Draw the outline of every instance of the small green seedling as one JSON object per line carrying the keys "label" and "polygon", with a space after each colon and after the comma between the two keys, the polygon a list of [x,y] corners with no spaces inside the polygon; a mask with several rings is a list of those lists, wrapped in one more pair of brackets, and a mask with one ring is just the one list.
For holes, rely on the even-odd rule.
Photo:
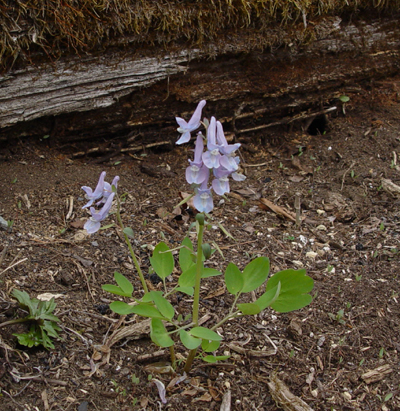
{"label": "small green seedling", "polygon": [[337,313],[336,315],[332,313],[328,313],[329,317],[333,320],[336,321],[341,324],[345,324],[345,321],[343,320],[344,314],[344,310],[342,309],[340,309]]}
{"label": "small green seedling", "polygon": [[0,324],[1,327],[18,323],[27,322],[31,323],[29,331],[25,333],[17,334],[12,334],[18,338],[19,344],[29,347],[42,345],[45,349],[54,349],[54,346],[50,338],[60,338],[57,332],[62,330],[57,324],[59,318],[52,314],[52,313],[56,307],[53,297],[50,301],[41,301],[35,298],[31,299],[25,291],[13,290],[12,296],[18,300],[20,307],[29,313],[26,317],[12,320]]}

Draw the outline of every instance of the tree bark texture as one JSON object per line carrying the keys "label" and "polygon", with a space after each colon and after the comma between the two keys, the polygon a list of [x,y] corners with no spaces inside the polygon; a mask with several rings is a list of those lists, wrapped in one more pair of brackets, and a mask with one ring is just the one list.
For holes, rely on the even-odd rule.
{"label": "tree bark texture", "polygon": [[62,59],[49,65],[12,71],[0,77],[0,142],[18,137],[49,135],[55,141],[69,142],[82,139],[140,134],[150,136],[153,141],[176,137],[174,117],[178,115],[188,118],[199,100],[204,99],[208,101],[205,111],[229,122],[235,133],[242,134],[311,109],[323,109],[337,102],[338,96],[356,83],[383,78],[399,72],[400,27],[398,16],[389,18],[365,21],[343,22],[340,17],[326,18],[316,22],[303,22],[315,25],[316,38],[310,40],[307,46],[291,45],[273,50],[242,52],[235,42],[215,51],[215,59],[195,48],[174,53],[157,52],[153,57],[144,57],[115,49],[105,53],[100,57],[90,56],[82,58],[73,57]]}

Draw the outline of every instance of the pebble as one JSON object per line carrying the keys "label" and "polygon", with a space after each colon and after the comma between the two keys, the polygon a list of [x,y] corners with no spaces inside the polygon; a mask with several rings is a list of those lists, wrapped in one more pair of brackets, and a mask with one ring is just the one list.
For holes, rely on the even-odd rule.
{"label": "pebble", "polygon": [[322,225],[317,226],[316,229],[320,231],[327,231],[327,227],[326,226],[321,224]]}
{"label": "pebble", "polygon": [[313,251],[310,251],[306,253],[306,258],[309,258],[314,259],[319,255],[318,253]]}
{"label": "pebble", "polygon": [[8,229],[8,223],[5,219],[0,216],[0,227],[6,230]]}

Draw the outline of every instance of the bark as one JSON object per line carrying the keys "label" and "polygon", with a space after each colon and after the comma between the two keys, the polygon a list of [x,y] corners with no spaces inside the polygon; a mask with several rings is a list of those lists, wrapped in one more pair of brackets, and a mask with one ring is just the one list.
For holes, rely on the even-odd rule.
{"label": "bark", "polygon": [[276,124],[289,123],[304,110],[321,110],[339,103],[338,96],[357,83],[387,77],[399,71],[400,29],[397,16],[380,20],[345,23],[339,17],[322,19],[317,23],[307,22],[303,24],[315,24],[315,38],[310,40],[307,47],[298,47],[296,41],[289,47],[265,51],[242,52],[237,44],[227,44],[223,50],[215,50],[216,59],[211,59],[199,50],[184,50],[174,54],[159,54],[154,57],[128,56],[126,50],[105,53],[102,57],[70,58],[42,67],[34,67],[9,73],[0,78],[0,141],[15,137],[50,135],[52,142],[70,142],[82,139],[115,136],[146,136],[155,141],[164,140],[166,136],[176,139],[174,116],[189,117],[200,98],[208,101],[205,111],[223,117],[235,134],[246,134]]}

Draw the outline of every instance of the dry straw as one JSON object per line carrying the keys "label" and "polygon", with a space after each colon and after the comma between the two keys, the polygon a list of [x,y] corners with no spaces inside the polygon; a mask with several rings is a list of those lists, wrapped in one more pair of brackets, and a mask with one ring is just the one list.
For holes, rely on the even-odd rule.
{"label": "dry straw", "polygon": [[[153,47],[174,50],[184,47],[195,47],[202,48],[243,40],[243,50],[255,48],[276,47],[291,40],[282,38],[282,27],[285,27],[286,37],[296,37],[296,30],[310,30],[310,35],[301,35],[302,41],[313,40],[312,25],[306,25],[309,20],[327,16],[350,14],[356,12],[391,13],[400,11],[400,0],[169,0],[0,0],[0,64],[3,71],[37,62],[41,60],[52,61],[69,52],[80,55],[87,53],[100,53],[112,45],[120,47],[129,44],[131,49],[149,50]],[[293,27],[292,32],[288,28]]]}

